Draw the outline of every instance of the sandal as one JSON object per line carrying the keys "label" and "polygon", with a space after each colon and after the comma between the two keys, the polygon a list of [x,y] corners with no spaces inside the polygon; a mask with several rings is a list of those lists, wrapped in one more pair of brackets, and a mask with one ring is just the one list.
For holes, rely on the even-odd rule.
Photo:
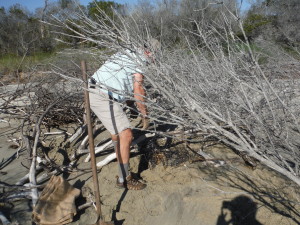
{"label": "sandal", "polygon": [[117,180],[116,185],[118,188],[124,188],[130,190],[140,190],[144,189],[147,185],[144,183],[143,183],[137,179],[133,178],[131,174],[127,176],[125,182],[123,183],[119,182],[119,178],[120,177],[116,176]]}

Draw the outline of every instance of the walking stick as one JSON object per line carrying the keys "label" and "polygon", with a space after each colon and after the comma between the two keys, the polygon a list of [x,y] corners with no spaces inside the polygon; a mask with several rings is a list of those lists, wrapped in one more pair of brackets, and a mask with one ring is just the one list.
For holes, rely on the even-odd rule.
{"label": "walking stick", "polygon": [[91,159],[91,164],[93,180],[94,188],[94,194],[96,202],[97,214],[97,220],[95,225],[114,225],[114,223],[112,222],[104,222],[103,219],[101,208],[100,193],[99,184],[97,174],[96,162],[95,151],[93,134],[92,127],[91,118],[90,103],[89,99],[88,86],[86,70],[86,65],[85,60],[81,61],[81,67],[84,84],[85,107],[86,111],[86,119],[88,128],[89,146],[90,153]]}

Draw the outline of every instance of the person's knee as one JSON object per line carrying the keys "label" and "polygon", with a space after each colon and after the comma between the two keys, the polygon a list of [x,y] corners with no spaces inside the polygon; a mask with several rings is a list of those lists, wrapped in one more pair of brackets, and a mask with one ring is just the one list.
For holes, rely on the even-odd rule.
{"label": "person's knee", "polygon": [[129,128],[124,130],[120,133],[120,137],[123,139],[125,139],[131,141],[133,137],[132,130]]}

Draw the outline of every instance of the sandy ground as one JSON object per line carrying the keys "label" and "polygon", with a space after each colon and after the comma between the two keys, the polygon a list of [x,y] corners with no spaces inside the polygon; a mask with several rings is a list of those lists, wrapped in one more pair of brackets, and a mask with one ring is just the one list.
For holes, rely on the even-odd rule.
{"label": "sandy ground", "polygon": [[[215,145],[204,148],[205,152],[211,154],[214,158],[223,160],[225,164],[218,167],[214,164],[200,161],[193,162],[189,161],[183,162],[176,166],[166,166],[162,161],[153,167],[142,166],[145,155],[141,154],[132,154],[131,163],[132,173],[138,173],[147,183],[147,188],[139,191],[131,191],[115,188],[117,169],[117,162],[112,162],[102,168],[98,175],[101,196],[103,216],[106,221],[113,221],[118,225],[151,225],[156,224],[171,225],[285,225],[300,224],[300,201],[299,188],[290,181],[285,179],[278,174],[261,165],[254,170],[246,166],[242,160],[229,149],[219,145]],[[29,201],[23,200],[14,203],[14,207],[9,211],[4,211],[13,224],[27,225],[32,224],[31,219],[32,208]],[[26,152],[21,152],[19,158],[15,159],[0,171],[7,174],[2,174],[0,180],[10,184],[17,182],[27,171],[20,163],[26,164]],[[81,189],[82,195],[76,201],[77,206],[85,202],[85,198],[93,186],[91,172],[80,176],[80,173],[73,173],[66,177],[73,186]],[[1,122],[0,149],[0,160],[7,158],[15,153],[16,149],[10,148],[6,138],[11,128],[8,124]],[[78,212],[71,225],[85,225],[94,223],[96,217],[95,208],[91,207]],[[78,168],[90,168],[90,163],[82,163],[85,157],[81,157]],[[56,153],[58,161],[60,156],[63,158],[62,150],[70,154],[70,149],[63,149]],[[200,147],[196,144],[191,146],[196,150]],[[107,132],[99,138],[109,137]],[[105,156],[98,155],[97,162]],[[176,144],[170,150],[175,152]]]}

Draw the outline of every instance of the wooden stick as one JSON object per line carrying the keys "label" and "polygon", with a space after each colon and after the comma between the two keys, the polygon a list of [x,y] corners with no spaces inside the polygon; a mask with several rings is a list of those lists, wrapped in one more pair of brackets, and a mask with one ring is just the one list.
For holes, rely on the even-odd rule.
{"label": "wooden stick", "polygon": [[97,214],[98,218],[97,217],[96,225],[101,225],[102,222],[103,224],[103,217],[101,208],[100,193],[99,183],[98,178],[96,164],[96,159],[94,151],[95,151],[93,133],[91,118],[90,105],[89,94],[87,89],[88,89],[87,77],[86,70],[86,65],[85,61],[81,61],[82,76],[83,76],[84,85],[85,91],[84,89],[85,105],[87,119],[88,133],[89,142],[89,146],[91,157],[91,161],[92,173],[94,190],[94,194],[96,201],[97,210]]}

